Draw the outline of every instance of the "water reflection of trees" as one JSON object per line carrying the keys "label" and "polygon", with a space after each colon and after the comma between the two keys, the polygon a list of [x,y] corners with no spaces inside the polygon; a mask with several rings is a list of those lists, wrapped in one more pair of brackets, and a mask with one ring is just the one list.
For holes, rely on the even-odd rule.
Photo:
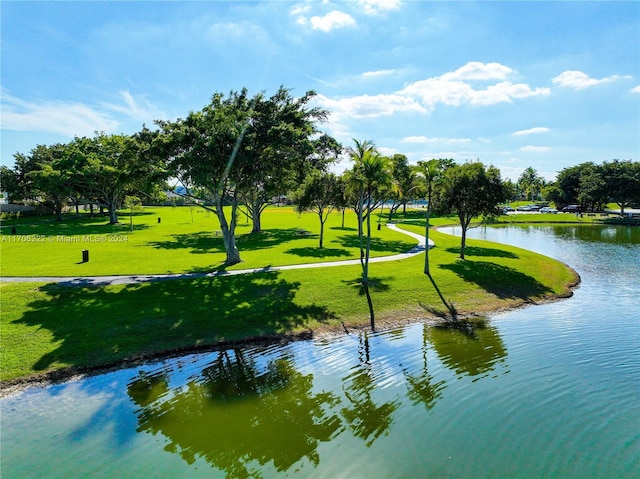
{"label": "water reflection of trees", "polygon": [[488,372],[494,369],[497,363],[503,361],[506,357],[506,349],[496,328],[491,326],[484,320],[479,319],[472,321],[451,321],[427,329],[427,339],[433,346],[443,364],[456,372],[456,374],[474,376]]}
{"label": "water reflection of trees", "polygon": [[[450,321],[440,326],[423,325],[419,359],[415,345],[396,353],[393,361],[388,361],[387,346],[381,335],[374,336],[364,333],[358,338],[358,347],[344,364],[352,366],[333,389],[318,391],[312,374],[302,374],[286,350],[280,350],[277,359],[239,348],[219,352],[203,370],[185,380],[180,379],[184,373],[178,365],[153,374],[141,372],[128,386],[127,391],[132,401],[137,405],[138,431],[163,436],[167,439],[165,450],[177,454],[190,465],[200,458],[234,478],[262,477],[265,470],[274,469],[279,472],[301,470],[306,463],[316,467],[320,464],[319,444],[333,440],[344,433],[352,434],[370,447],[380,438],[389,433],[397,411],[403,405],[403,395],[390,388],[381,389],[380,384],[401,379],[406,387],[406,397],[415,405],[422,403],[428,411],[442,399],[447,384],[439,372],[442,365],[454,371],[459,377],[481,375],[496,368],[497,364],[505,360],[506,350],[496,329],[483,322]],[[399,335],[386,334],[394,340],[406,340]]]}
{"label": "water reflection of trees", "polygon": [[271,462],[277,471],[285,471],[304,458],[317,465],[320,460],[316,450],[319,441],[329,441],[341,429],[341,419],[329,409],[339,400],[331,392],[312,393],[313,376],[296,371],[290,360],[283,358],[271,361],[264,368],[259,368],[255,361],[239,349],[220,353],[216,360],[203,370],[201,375],[159,401],[146,403],[144,388],[151,385],[146,378],[139,378],[128,387],[133,400],[142,407],[138,413],[139,431],[165,435],[169,442],[164,449],[178,454],[191,465],[199,456],[213,466],[226,471],[228,477],[261,477],[260,469]]}
{"label": "water reflection of trees", "polygon": [[446,384],[445,380],[436,381],[436,379],[430,372],[428,366],[428,338],[430,326],[424,324],[422,335],[422,366],[418,372],[411,373],[408,369],[404,369],[403,371],[407,385],[408,396],[415,404],[422,402],[428,411],[435,406],[437,400],[442,396],[442,392]]}
{"label": "water reflection of trees", "polygon": [[400,405],[400,400],[388,401],[378,404],[375,399],[376,381],[370,357],[370,346],[368,336],[366,332],[360,337],[358,352],[359,362],[343,380],[343,389],[349,405],[345,407],[341,411],[353,434],[366,442],[367,447],[371,446],[379,436],[388,431],[392,421],[392,414]]}

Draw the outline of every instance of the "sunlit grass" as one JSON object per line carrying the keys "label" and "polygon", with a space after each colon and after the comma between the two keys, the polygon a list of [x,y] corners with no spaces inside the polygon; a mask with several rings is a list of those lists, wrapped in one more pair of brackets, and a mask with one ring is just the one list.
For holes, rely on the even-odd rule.
{"label": "sunlit grass", "polygon": [[[239,276],[168,281],[120,286],[92,287],[68,287],[52,284],[2,284],[1,353],[0,380],[8,380],[68,367],[91,367],[108,365],[129,358],[215,345],[220,342],[308,331],[368,325],[368,308],[359,286],[360,266],[346,266],[315,269],[260,273]],[[429,252],[433,283],[423,274],[424,254],[400,261],[371,264],[372,297],[380,325],[401,318],[418,319],[451,313],[446,305],[452,305],[459,314],[479,314],[566,294],[575,278],[571,270],[557,261],[517,248],[469,239],[466,262],[458,259],[459,238],[431,230],[436,247]],[[274,241],[255,253],[275,265],[298,240]],[[416,214],[403,228],[422,233],[425,225]],[[393,252],[399,247],[379,244],[380,251]],[[293,217],[311,231],[314,223]],[[397,237],[381,235],[379,241],[398,241]],[[435,224],[452,223],[447,218],[434,219]],[[333,247],[352,249],[351,245],[339,244]]]}
{"label": "sunlit grass", "polygon": [[[2,228],[0,243],[2,258],[0,273],[4,276],[79,276],[176,273],[213,271],[223,266],[225,255],[222,238],[218,235],[219,225],[216,216],[199,208],[180,207],[148,208],[134,214],[131,231],[128,213],[120,215],[121,225],[108,225],[105,218],[90,218],[85,213],[79,218],[68,214],[63,222],[45,221],[15,224],[17,235],[12,235],[9,227]],[[257,268],[272,265],[297,264],[358,258],[357,222],[353,212],[347,212],[343,229],[341,213],[333,213],[325,226],[324,249],[318,249],[319,222],[316,216],[310,213],[299,215],[289,207],[271,207],[263,215],[263,233],[251,234],[251,225],[241,217],[237,230],[237,242],[243,262],[228,269]],[[378,231],[374,223],[372,257],[390,255],[410,249],[416,243],[411,238],[385,228]],[[82,263],[82,250],[89,250],[89,262]]]}

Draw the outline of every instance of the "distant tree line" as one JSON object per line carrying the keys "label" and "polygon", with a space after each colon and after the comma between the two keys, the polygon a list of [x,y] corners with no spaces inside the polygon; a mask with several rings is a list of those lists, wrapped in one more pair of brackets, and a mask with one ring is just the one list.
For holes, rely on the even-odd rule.
{"label": "distant tree line", "polygon": [[599,165],[589,162],[566,168],[558,174],[556,182],[552,183],[545,188],[545,195],[547,200],[552,201],[560,208],[570,204],[580,205],[583,210],[600,211],[609,203],[616,203],[620,208],[621,214],[624,215],[625,208],[636,205],[640,205],[640,162],[615,160]]}
{"label": "distant tree line", "polygon": [[531,167],[526,168],[515,184],[508,180],[504,183],[508,192],[508,198],[515,201],[527,200],[533,202],[542,201],[554,203],[558,209],[571,205],[578,205],[581,211],[603,211],[608,203],[616,203],[620,209],[621,215],[625,215],[623,211],[631,206],[640,206],[640,163],[629,160],[620,160],[616,159],[599,165],[592,162],[586,162],[578,165],[565,168],[557,174],[556,181],[550,182],[546,181]]}

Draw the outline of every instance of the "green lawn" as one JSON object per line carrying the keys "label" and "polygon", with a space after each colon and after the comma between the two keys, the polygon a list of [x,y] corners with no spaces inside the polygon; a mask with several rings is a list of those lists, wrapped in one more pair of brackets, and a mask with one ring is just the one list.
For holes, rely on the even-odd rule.
{"label": "green lawn", "polygon": [[[165,207],[161,208],[147,208],[133,215],[133,232],[129,223],[130,217],[127,213],[120,215],[121,225],[108,225],[105,218],[91,218],[85,214],[78,218],[69,214],[63,222],[45,221],[15,225],[17,234],[12,236],[10,226],[1,229],[0,243],[2,258],[0,272],[1,276],[79,276],[172,273],[214,271],[223,265],[225,255],[222,238],[216,235],[219,225],[216,216],[201,209],[185,207]],[[319,220],[311,213],[298,215],[289,207],[281,208],[273,207],[267,209],[263,215],[263,234],[250,234],[251,227],[241,218],[237,231],[237,242],[243,262],[228,269],[256,268],[271,265],[296,264],[359,258],[356,216],[347,212],[344,229],[339,212],[332,214],[325,227],[324,249],[318,249]],[[414,245],[415,241],[405,235],[384,228],[379,231],[374,226],[372,246],[372,257],[404,252]],[[85,249],[89,251],[89,262],[82,264],[82,253]]]}
{"label": "green lawn", "polygon": [[[248,275],[154,282],[134,285],[75,287],[38,283],[0,283],[1,326],[0,380],[5,381],[67,368],[104,366],[130,358],[215,345],[219,342],[327,329],[368,325],[368,307],[359,287],[360,266],[256,273]],[[446,313],[450,304],[461,314],[479,314],[566,294],[575,278],[573,272],[557,261],[521,249],[469,239],[465,262],[458,259],[459,239],[433,230],[430,235],[437,245],[430,253],[433,283],[422,273],[424,254],[397,262],[372,264],[370,273],[375,282],[372,297],[380,325],[401,318],[423,318]],[[207,241],[215,241],[203,227],[213,220],[195,212],[192,224],[189,209],[148,210],[134,218],[138,227],[127,246],[106,244],[102,251],[114,256],[129,251],[128,261],[115,261],[119,272],[139,272],[138,261],[150,272],[201,270],[220,263],[223,254],[211,247],[179,244],[172,248],[154,246],[153,242],[181,243],[178,239],[170,240],[178,229]],[[339,214],[330,220],[327,249],[333,252],[327,257],[317,252],[317,238],[289,234],[299,228],[316,231],[314,217],[274,208],[265,217],[266,239],[242,236],[245,245],[255,240],[253,252],[243,248],[244,267],[356,257],[355,231],[339,229]],[[375,232],[376,255],[408,250],[415,242],[408,237],[384,229]],[[37,232],[51,228],[67,228],[68,235],[82,235],[82,228],[105,228],[101,223],[55,225],[48,223],[30,226]],[[51,262],[53,254],[61,256],[54,243],[38,251],[23,265]],[[403,228],[423,234],[422,212],[412,212]],[[68,275],[80,266],[91,268],[90,274],[113,272],[106,263],[93,264],[93,255],[89,264],[68,266]],[[7,247],[16,248],[15,243],[2,243],[3,271]],[[20,261],[8,260],[17,272]],[[448,223],[448,219],[435,219],[436,224]],[[181,260],[189,263],[179,270]],[[354,227],[351,218],[346,227]],[[162,224],[156,219],[161,212]]]}

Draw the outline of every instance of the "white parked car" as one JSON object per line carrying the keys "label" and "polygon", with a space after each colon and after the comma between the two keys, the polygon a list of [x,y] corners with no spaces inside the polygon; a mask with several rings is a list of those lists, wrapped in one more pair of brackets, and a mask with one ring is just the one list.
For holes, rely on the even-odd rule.
{"label": "white parked car", "polygon": [[542,213],[553,214],[557,214],[558,212],[558,210],[550,207],[544,207],[539,210],[541,214]]}

